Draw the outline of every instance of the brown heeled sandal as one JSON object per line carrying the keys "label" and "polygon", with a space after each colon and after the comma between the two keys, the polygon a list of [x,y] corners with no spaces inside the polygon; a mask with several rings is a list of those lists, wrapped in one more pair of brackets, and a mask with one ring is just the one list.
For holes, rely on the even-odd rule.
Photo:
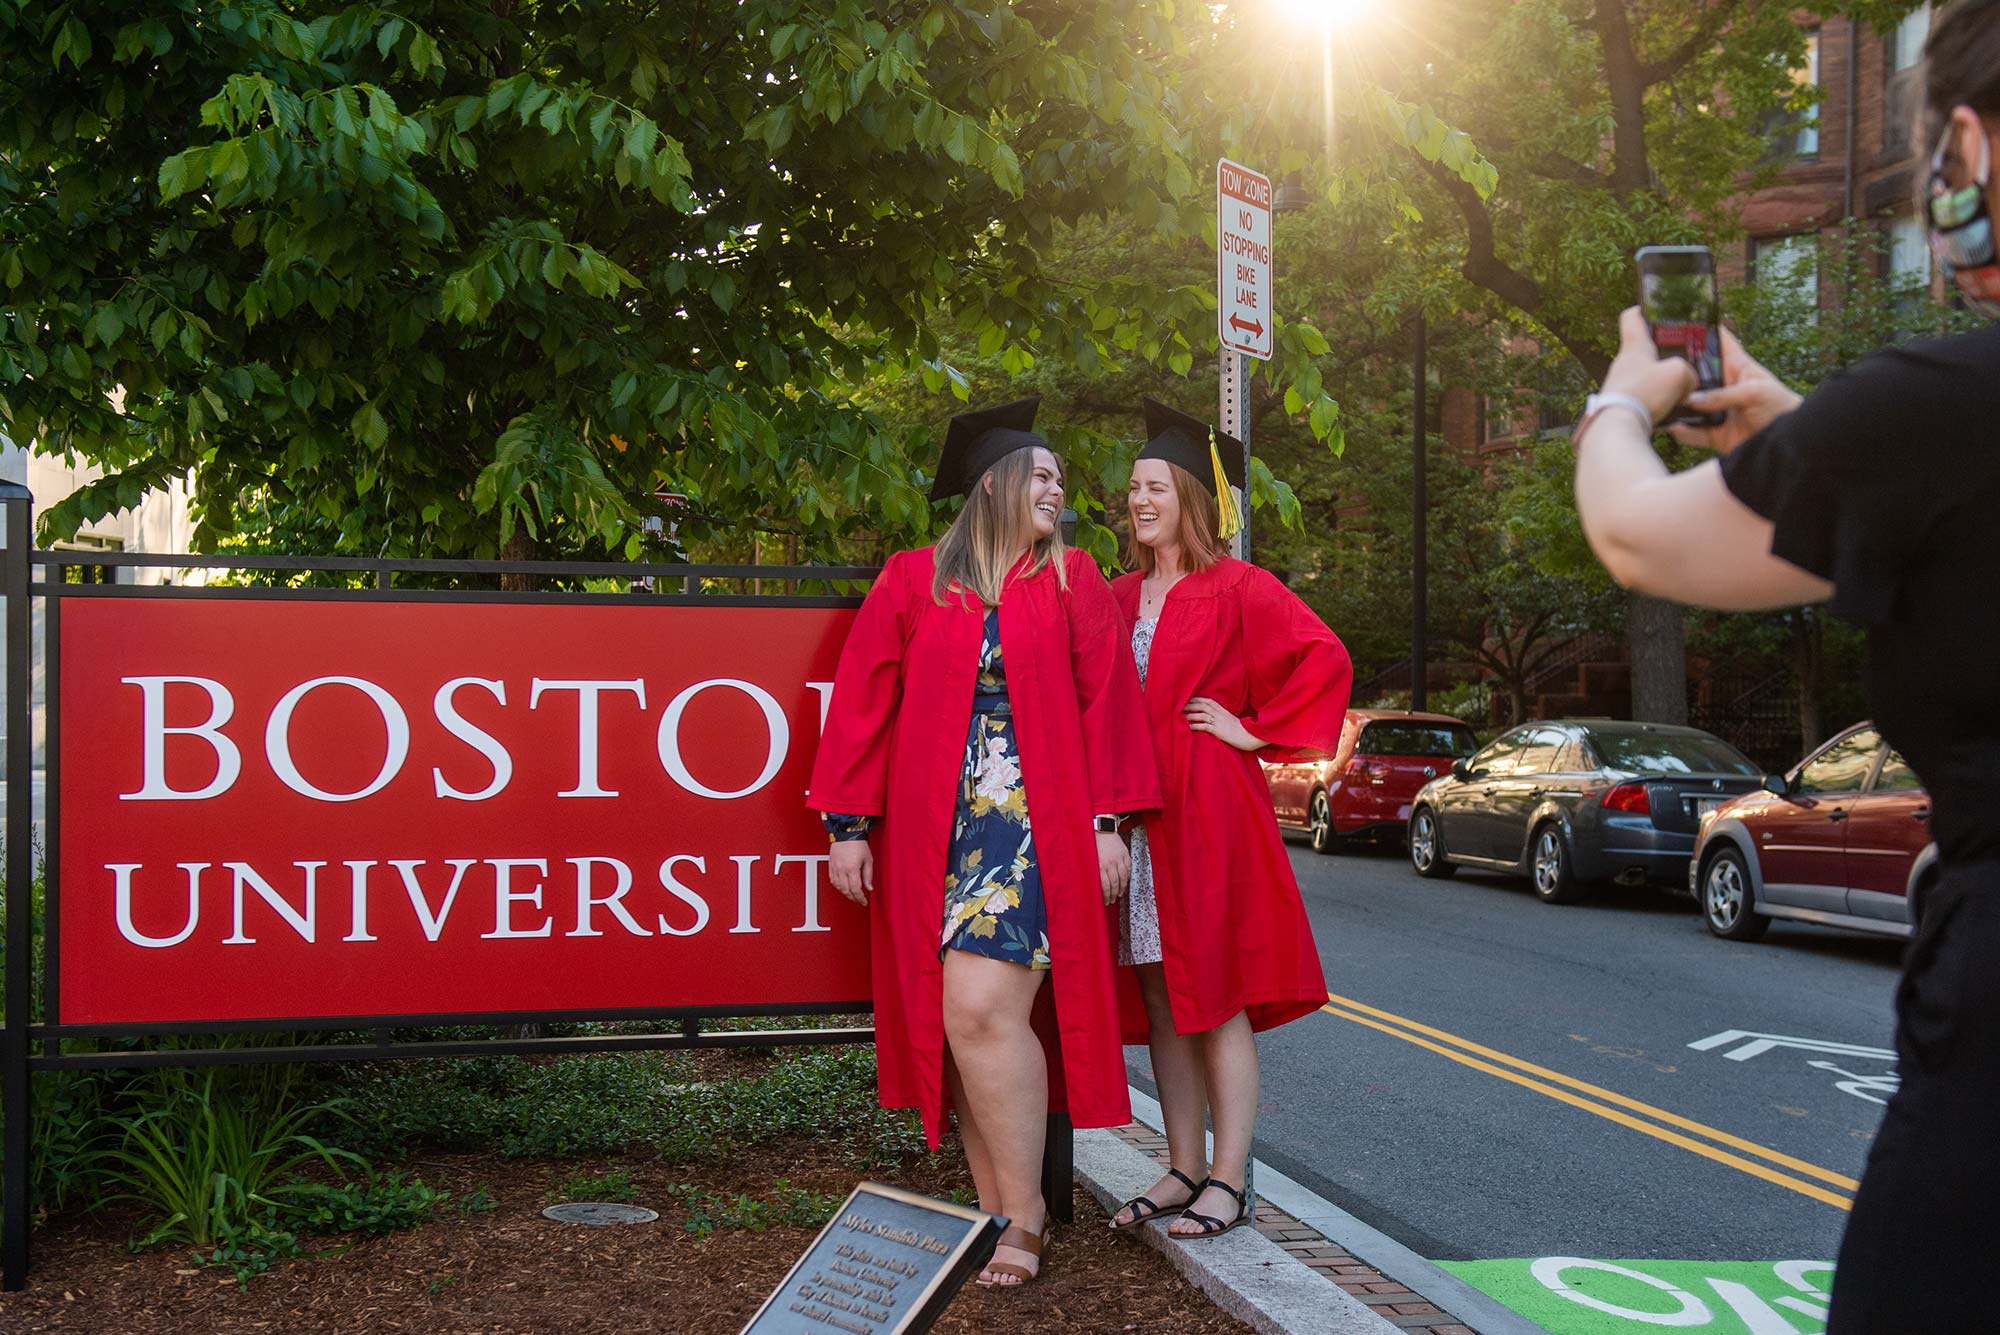
{"label": "brown heeled sandal", "polygon": [[[1046,1222],[1043,1232],[1038,1235],[1018,1226],[1008,1226],[994,1245],[1015,1248],[1041,1259],[1052,1231],[1052,1224]],[[1033,1282],[1040,1275],[1041,1267],[1032,1272],[1017,1264],[989,1261],[981,1270],[1012,1277],[1012,1282],[1004,1283],[981,1278],[974,1281],[981,1287],[996,1288],[1017,1288]]]}

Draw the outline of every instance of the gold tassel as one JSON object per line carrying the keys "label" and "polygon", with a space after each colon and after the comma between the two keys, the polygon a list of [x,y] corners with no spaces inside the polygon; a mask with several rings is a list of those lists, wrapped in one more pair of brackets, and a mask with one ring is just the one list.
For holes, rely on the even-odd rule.
{"label": "gold tassel", "polygon": [[1242,530],[1241,512],[1221,461],[1215,430],[1212,426],[1209,433],[1210,452],[1219,517],[1219,537],[1226,543]]}

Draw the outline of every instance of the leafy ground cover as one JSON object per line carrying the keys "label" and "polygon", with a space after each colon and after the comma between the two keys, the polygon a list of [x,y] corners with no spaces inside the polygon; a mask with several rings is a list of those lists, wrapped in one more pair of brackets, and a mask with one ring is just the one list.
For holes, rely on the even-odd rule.
{"label": "leafy ground cover", "polygon": [[[288,1107],[319,1109],[287,1127],[329,1148],[217,1214],[204,1241],[166,1225],[174,1198],[151,1198],[109,1169],[65,1164],[73,1189],[37,1232],[30,1288],[0,1297],[0,1328],[12,1332],[139,1330],[159,1333],[368,1330],[737,1332],[857,1181],[866,1177],[946,1198],[971,1199],[970,1179],[955,1144],[928,1155],[912,1120],[873,1106],[873,1051],[857,1048],[749,1054],[640,1054],[536,1060],[486,1058],[348,1067],[313,1073],[288,1094]],[[1151,1251],[1104,1228],[1102,1212],[1079,1191],[1074,1225],[1057,1230],[1046,1280],[1018,1293],[966,1289],[937,1330],[1108,1330],[1243,1331]],[[659,1211],[654,1224],[600,1228],[552,1223],[540,1213],[550,1202],[619,1199]],[[192,1122],[235,1116],[227,1094],[201,1080],[190,1084],[211,1106]]]}

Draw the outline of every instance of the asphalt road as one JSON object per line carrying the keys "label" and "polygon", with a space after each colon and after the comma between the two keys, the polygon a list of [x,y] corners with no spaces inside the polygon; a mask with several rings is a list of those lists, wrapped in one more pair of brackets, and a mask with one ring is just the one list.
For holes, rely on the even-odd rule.
{"label": "asphalt road", "polygon": [[[1448,1261],[1559,1256],[1723,1261],[1832,1260],[1881,1110],[1879,1079],[1893,1072],[1891,1004],[1902,943],[1780,923],[1755,946],[1712,939],[1688,902],[1656,891],[1608,891],[1581,907],[1544,906],[1519,882],[1464,870],[1452,881],[1419,880],[1396,850],[1321,857],[1298,845],[1292,852],[1338,1013],[1319,1013],[1263,1036],[1264,1098],[1257,1154],[1425,1257]],[[1152,1088],[1142,1050],[1132,1049],[1134,1082]]]}

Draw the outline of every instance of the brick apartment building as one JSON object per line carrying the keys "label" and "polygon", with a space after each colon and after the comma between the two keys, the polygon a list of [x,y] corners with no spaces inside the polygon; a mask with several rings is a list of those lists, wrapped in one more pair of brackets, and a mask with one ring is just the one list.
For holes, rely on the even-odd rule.
{"label": "brick apartment building", "polygon": [[[1930,145],[1915,142],[1921,98],[1921,50],[1929,29],[1931,6],[1925,4],[1886,34],[1844,18],[1831,18],[1809,30],[1806,61],[1794,76],[1819,90],[1815,117],[1774,121],[1770,154],[1783,163],[1774,182],[1739,197],[1743,237],[1716,247],[1718,275],[1724,286],[1745,282],[1809,285],[1822,306],[1838,297],[1821,273],[1819,240],[1836,238],[1850,215],[1877,231],[1881,241],[1882,277],[1896,283],[1931,279],[1931,255],[1913,204],[1921,189]],[[1540,432],[1568,428],[1568,403],[1512,415],[1489,411],[1469,389],[1447,388],[1441,395],[1439,427],[1443,440],[1468,454],[1515,451]]]}
{"label": "brick apartment building", "polygon": [[[1839,301],[1838,273],[1822,273],[1822,238],[1835,243],[1850,216],[1879,236],[1881,277],[1896,284],[1932,282],[1930,251],[1913,203],[1924,179],[1930,144],[1917,142],[1922,48],[1930,28],[1928,4],[1885,33],[1840,17],[1828,19],[1809,30],[1806,58],[1794,77],[1817,90],[1816,114],[1772,119],[1770,154],[1780,165],[1773,181],[1738,198],[1742,237],[1716,246],[1718,275],[1724,286],[1750,282],[1804,287],[1821,307]],[[1818,738],[1800,737],[1799,684],[1784,672],[1707,662],[1690,656],[1690,722],[1722,733],[1764,763],[1778,765]],[[1618,636],[1592,634],[1567,647],[1534,682],[1528,706],[1536,717],[1573,713],[1630,715],[1629,668],[1626,648]],[[1516,411],[1492,406],[1469,388],[1448,387],[1438,396],[1438,431],[1444,443],[1471,457],[1514,454],[1546,433],[1568,431],[1573,404],[1563,397]]]}

